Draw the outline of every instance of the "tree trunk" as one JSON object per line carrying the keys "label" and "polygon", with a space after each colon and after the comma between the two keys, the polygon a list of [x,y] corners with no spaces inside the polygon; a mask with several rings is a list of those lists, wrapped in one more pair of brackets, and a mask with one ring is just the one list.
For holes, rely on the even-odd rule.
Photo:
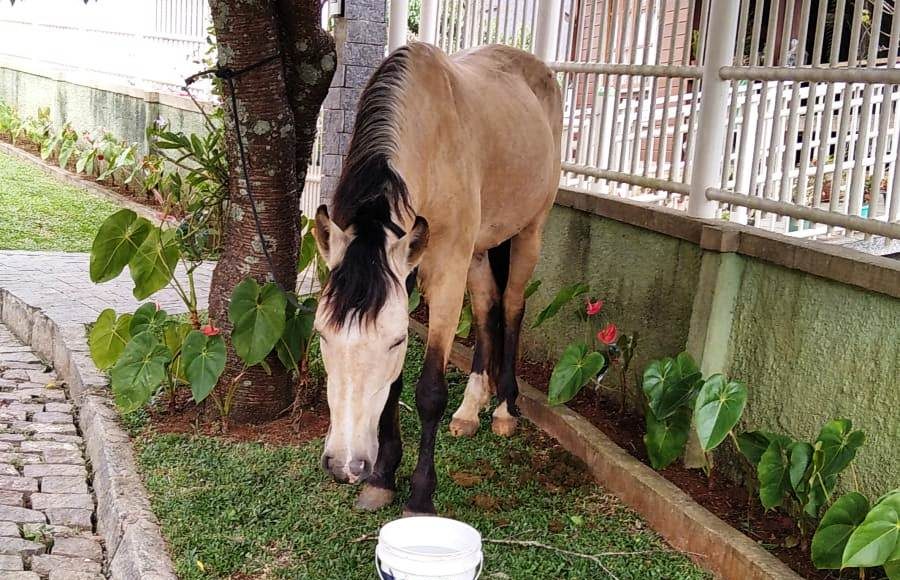
{"label": "tree trunk", "polygon": [[[261,229],[272,263],[265,256],[243,174],[232,110],[232,96],[228,81],[223,83],[231,210],[226,220],[223,252],[213,274],[209,300],[211,320],[229,335],[231,326],[227,317],[228,302],[234,286],[249,276],[263,283],[273,278],[289,292],[296,287],[299,232],[299,199],[315,133],[315,119],[334,70],[333,59],[329,71],[322,70],[328,61],[323,55],[304,48],[300,34],[316,41],[311,45],[334,55],[333,44],[319,26],[320,5],[306,0],[298,4],[279,0],[210,0],[219,53],[219,65],[237,70],[259,63],[275,55],[280,56],[233,79],[239,126],[246,155],[248,175]],[[237,388],[231,420],[238,423],[261,422],[275,418],[293,402],[291,376],[274,355],[269,357],[270,375],[257,365],[243,374]],[[244,368],[229,344],[228,363],[220,381],[220,390],[226,388]],[[308,90],[298,94],[295,83],[314,77]],[[290,5],[292,19],[287,19],[281,4]],[[311,90],[324,82],[325,91]]]}

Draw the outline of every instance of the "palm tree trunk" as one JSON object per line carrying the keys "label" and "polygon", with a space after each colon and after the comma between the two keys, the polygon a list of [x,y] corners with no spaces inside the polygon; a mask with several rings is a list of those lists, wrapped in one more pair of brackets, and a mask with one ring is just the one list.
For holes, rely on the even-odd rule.
{"label": "palm tree trunk", "polygon": [[[312,1],[293,2],[277,0],[211,0],[210,4],[219,50],[219,65],[236,71],[278,55],[275,59],[237,76],[233,81],[239,128],[234,124],[231,107],[232,96],[228,81],[223,84],[231,210],[226,219],[223,252],[213,274],[209,300],[211,321],[229,334],[228,301],[234,286],[249,276],[263,283],[273,278],[287,290],[295,289],[299,231],[299,198],[315,132],[316,116],[333,74],[333,61],[328,71],[322,52],[334,53],[333,42],[319,27],[319,3]],[[271,374],[258,367],[247,370],[239,380],[231,420],[237,423],[262,422],[276,417],[292,403],[292,378],[274,355],[268,359]],[[229,344],[229,361],[220,381],[220,389],[228,386],[244,369]],[[236,130],[240,129],[245,151],[250,188],[260,220],[257,226],[241,163]],[[301,49],[298,34],[314,40],[317,51]],[[306,91],[297,92],[297,83],[310,78]],[[272,263],[267,259],[257,228],[261,231]],[[290,6],[292,18],[287,18],[282,4]],[[315,79],[302,72],[316,70]]]}

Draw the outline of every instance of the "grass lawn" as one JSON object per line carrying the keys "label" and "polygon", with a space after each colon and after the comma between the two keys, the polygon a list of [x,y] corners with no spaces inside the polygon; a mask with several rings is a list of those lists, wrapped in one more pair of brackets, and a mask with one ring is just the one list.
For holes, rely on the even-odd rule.
{"label": "grass lawn", "polygon": [[[230,442],[199,436],[156,434],[132,415],[128,421],[135,434],[138,461],[181,578],[290,579],[374,579],[374,541],[354,541],[363,536],[377,534],[380,525],[400,515],[400,502],[376,514],[356,514],[351,508],[358,488],[333,484],[319,466],[321,438],[293,448]],[[577,463],[545,436],[529,426],[512,439],[499,439],[491,433],[487,415],[477,437],[456,440],[447,433],[447,420],[462,396],[465,376],[451,373],[451,405],[439,435],[437,454],[438,481],[437,511],[475,525],[486,539],[534,540],[560,548],[590,554],[618,552],[601,558],[604,566],[618,579],[689,579],[710,577],[682,555],[672,551],[636,515],[590,480]],[[486,565],[482,578],[543,579],[612,578],[596,562],[539,548],[485,543]],[[408,480],[415,457],[418,425],[414,412],[401,409],[406,453],[399,474],[400,498],[408,497]],[[407,362],[404,401],[412,405],[412,385],[421,367],[422,345],[413,340]]]}
{"label": "grass lawn", "polygon": [[84,190],[61,182],[27,163],[0,153],[0,249],[29,250],[50,250],[80,252],[89,251],[95,234],[104,219],[118,209],[114,204],[99,198]]}

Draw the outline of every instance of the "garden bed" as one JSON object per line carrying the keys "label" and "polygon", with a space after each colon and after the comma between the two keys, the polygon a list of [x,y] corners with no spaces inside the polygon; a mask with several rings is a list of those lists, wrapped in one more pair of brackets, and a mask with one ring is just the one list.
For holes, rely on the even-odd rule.
{"label": "garden bed", "polygon": [[[807,547],[795,543],[796,526],[789,517],[777,511],[764,512],[755,493],[751,495],[744,486],[723,478],[710,480],[701,470],[687,469],[678,463],[657,472],[689,495],[701,505],[764,548],[805,578],[823,580],[854,577],[855,571],[846,572],[818,570],[812,564]],[[644,418],[628,408],[621,412],[618,397],[611,398],[598,391],[585,388],[567,406],[585,418],[617,445],[644,464],[651,467],[643,440],[645,429]],[[539,391],[546,393],[553,367],[550,363],[526,359],[519,362],[518,375]],[[422,324],[427,322],[427,305],[421,304],[411,316]],[[475,345],[472,335],[464,339],[458,338],[457,342],[470,348]]]}
{"label": "garden bed", "polygon": [[[311,422],[297,435],[287,417],[260,429],[214,436],[207,426],[196,430],[192,414],[159,412],[130,417],[137,459],[181,578],[322,578],[362,578],[372,575],[373,535],[383,523],[398,517],[416,455],[419,424],[413,406],[413,385],[421,370],[422,342],[412,339],[404,374],[405,384],[401,417],[406,452],[399,473],[397,503],[373,515],[351,510],[358,488],[332,483],[318,466],[322,446],[321,429]],[[439,513],[476,525],[486,539],[486,578],[595,578],[610,575],[620,578],[660,578],[685,580],[710,577],[682,554],[671,549],[635,513],[594,483],[586,467],[543,432],[526,423],[516,437],[504,440],[491,434],[488,416],[475,438],[453,439],[446,430],[450,412],[460,401],[467,376],[453,369],[448,375],[451,395],[447,413],[438,438],[436,461],[439,482],[435,501]],[[321,417],[321,407],[304,412],[310,417]]]}

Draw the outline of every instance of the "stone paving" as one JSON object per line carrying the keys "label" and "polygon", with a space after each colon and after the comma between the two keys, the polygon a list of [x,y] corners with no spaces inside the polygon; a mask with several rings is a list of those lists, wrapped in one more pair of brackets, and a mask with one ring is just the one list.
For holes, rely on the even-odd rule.
{"label": "stone paving", "polygon": [[[101,580],[107,564],[99,536],[95,535],[96,513],[81,437],[76,428],[75,412],[64,384],[24,345],[0,324],[0,580]],[[141,304],[131,296],[132,283],[127,271],[117,279],[98,285],[91,282],[88,275],[89,259],[87,254],[54,252],[0,251],[0,286],[30,305],[41,309],[61,327],[83,333],[83,325],[94,321],[103,309],[112,308],[118,312],[132,312]],[[213,265],[208,263],[194,272],[200,307],[205,308]],[[154,295],[153,300],[169,312],[183,312],[185,306],[174,292],[167,289]],[[183,270],[179,270],[179,278],[184,280]]]}
{"label": "stone paving", "polygon": [[90,486],[81,436],[77,433],[74,407],[68,398],[66,386],[58,381],[56,374],[0,324],[0,580],[103,580],[103,549],[99,538],[94,535],[95,503]]}
{"label": "stone paving", "polygon": [[[82,253],[12,251],[0,251],[0,287],[7,289],[28,304],[41,309],[59,325],[94,322],[102,310],[112,307],[117,313],[132,312],[141,304],[132,295],[132,280],[126,271],[116,279],[102,284],[93,284],[89,277],[89,255]],[[206,300],[213,267],[211,263],[203,265],[195,271],[195,280],[201,309],[206,309]],[[167,288],[154,295],[152,299],[169,312],[183,312],[185,308],[177,293]],[[176,273],[180,281],[186,280],[183,269],[179,267]]]}

